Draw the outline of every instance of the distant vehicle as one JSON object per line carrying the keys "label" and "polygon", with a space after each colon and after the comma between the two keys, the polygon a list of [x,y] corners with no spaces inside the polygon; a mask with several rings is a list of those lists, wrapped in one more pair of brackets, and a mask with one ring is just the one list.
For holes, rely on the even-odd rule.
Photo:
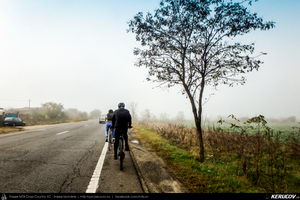
{"label": "distant vehicle", "polygon": [[26,124],[21,118],[17,117],[6,117],[4,120],[3,125],[6,126],[25,126]]}
{"label": "distant vehicle", "polygon": [[106,122],[106,116],[104,115],[102,116],[100,116],[99,120],[99,124],[105,124]]}
{"label": "distant vehicle", "polygon": [[7,117],[13,117],[18,118],[18,113],[5,113],[4,117],[6,118]]}

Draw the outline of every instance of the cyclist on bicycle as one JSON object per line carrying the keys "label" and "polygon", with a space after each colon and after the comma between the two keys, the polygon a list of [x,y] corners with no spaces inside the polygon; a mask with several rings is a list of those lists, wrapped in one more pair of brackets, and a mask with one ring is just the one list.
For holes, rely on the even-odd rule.
{"label": "cyclist on bicycle", "polygon": [[123,103],[119,103],[118,106],[118,108],[114,113],[112,120],[112,127],[115,128],[115,134],[114,153],[114,159],[117,160],[117,151],[119,143],[119,138],[122,134],[125,141],[125,151],[129,151],[128,139],[128,135],[127,134],[128,128],[132,128],[132,124],[130,112],[126,109],[125,108],[125,104]]}
{"label": "cyclist on bicycle", "polygon": [[[112,121],[114,113],[114,112],[111,108],[108,112],[105,121],[106,119],[106,129],[105,134],[106,138],[106,142],[108,142],[108,136],[109,128],[113,127],[112,126]],[[112,135],[114,141],[114,132],[112,128]]]}

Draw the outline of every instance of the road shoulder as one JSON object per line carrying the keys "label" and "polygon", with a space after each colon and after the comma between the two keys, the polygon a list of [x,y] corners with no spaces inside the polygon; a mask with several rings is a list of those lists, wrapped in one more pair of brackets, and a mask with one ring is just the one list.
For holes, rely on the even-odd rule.
{"label": "road shoulder", "polygon": [[135,137],[135,133],[132,131],[129,137],[131,150],[130,152],[138,173],[141,180],[140,181],[145,192],[150,193],[186,193],[187,189],[173,176],[171,172],[169,172],[166,165],[162,159],[153,152],[152,152],[140,143]]}
{"label": "road shoulder", "polygon": [[133,161],[129,152],[125,152],[124,169],[123,171],[120,171],[119,166],[119,160],[114,160],[113,155],[113,149],[109,151],[107,151],[99,181],[99,186],[96,193],[144,193],[144,192],[139,179],[138,174],[136,171]]}

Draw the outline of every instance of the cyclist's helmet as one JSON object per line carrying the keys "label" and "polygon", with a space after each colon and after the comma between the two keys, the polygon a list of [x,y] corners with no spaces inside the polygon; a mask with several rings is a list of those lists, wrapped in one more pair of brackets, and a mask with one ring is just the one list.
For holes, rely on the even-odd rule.
{"label": "cyclist's helmet", "polygon": [[107,112],[112,113],[113,113],[113,110],[111,109]]}
{"label": "cyclist's helmet", "polygon": [[125,108],[125,104],[123,102],[118,104],[118,108]]}

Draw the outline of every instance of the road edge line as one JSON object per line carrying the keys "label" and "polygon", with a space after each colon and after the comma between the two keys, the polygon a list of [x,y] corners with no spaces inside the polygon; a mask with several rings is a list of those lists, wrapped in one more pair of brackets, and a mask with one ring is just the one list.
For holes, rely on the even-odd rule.
{"label": "road edge line", "polygon": [[103,148],[100,156],[94,171],[88,186],[86,192],[87,193],[96,193],[96,191],[99,185],[99,181],[100,177],[104,162],[108,147],[108,142],[105,142],[105,144]]}

